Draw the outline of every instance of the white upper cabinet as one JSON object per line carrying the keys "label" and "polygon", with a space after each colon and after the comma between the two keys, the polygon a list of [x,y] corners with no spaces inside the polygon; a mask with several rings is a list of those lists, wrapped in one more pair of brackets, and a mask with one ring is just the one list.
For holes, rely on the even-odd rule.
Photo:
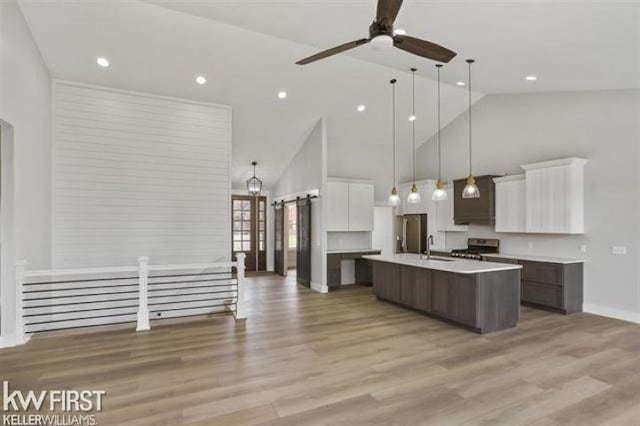
{"label": "white upper cabinet", "polygon": [[578,158],[568,158],[521,166],[526,172],[525,182],[526,194],[525,210],[526,222],[526,232],[537,233],[547,233],[580,234],[584,233],[584,166],[588,160]]}
{"label": "white upper cabinet", "polygon": [[439,201],[434,202],[436,207],[437,217],[437,231],[444,232],[444,231],[451,232],[464,232],[468,231],[468,225],[455,225],[454,220],[454,192],[452,184],[445,187],[447,194],[447,200]]}
{"label": "white upper cabinet", "polygon": [[370,184],[348,183],[348,190],[349,198],[348,203],[349,231],[373,231],[373,216],[374,194],[374,186]]}
{"label": "white upper cabinet", "polygon": [[359,183],[344,181],[328,181],[326,195],[327,205],[327,231],[339,232],[360,231],[373,231],[373,223],[374,189],[373,184]]}
{"label": "white upper cabinet", "polygon": [[493,179],[495,183],[495,232],[526,232],[525,219],[526,188],[525,179],[525,174],[508,176]]}
{"label": "white upper cabinet", "polygon": [[327,202],[327,231],[349,231],[349,184],[345,182],[335,182],[329,181],[327,184],[326,198]]}

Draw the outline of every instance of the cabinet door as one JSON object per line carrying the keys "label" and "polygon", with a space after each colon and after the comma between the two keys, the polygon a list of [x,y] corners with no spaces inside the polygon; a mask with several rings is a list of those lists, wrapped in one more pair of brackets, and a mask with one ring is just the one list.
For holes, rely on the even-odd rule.
{"label": "cabinet door", "polygon": [[467,275],[457,274],[453,276],[454,283],[453,300],[453,319],[461,323],[472,326],[475,326],[476,322],[476,279],[475,275]]}
{"label": "cabinet door", "polygon": [[373,231],[373,215],[374,193],[374,186],[369,184],[348,183],[348,223],[349,231]]}
{"label": "cabinet door", "polygon": [[512,180],[500,182],[496,182],[496,193],[495,197],[496,205],[496,211],[495,232],[525,232],[525,196],[526,190],[524,176]]}
{"label": "cabinet door", "polygon": [[329,289],[339,288],[341,284],[341,255],[337,254],[327,254],[327,285]]}
{"label": "cabinet door", "polygon": [[414,308],[427,312],[431,312],[432,308],[432,298],[431,275],[431,271],[424,269],[418,269],[417,274],[417,278],[415,282],[415,288],[414,292],[415,296]]}
{"label": "cabinet door", "polygon": [[569,169],[561,167],[550,168],[527,171],[526,178],[526,232],[563,233],[570,233],[569,212]]}
{"label": "cabinet door", "polygon": [[400,303],[409,306],[414,307],[416,300],[416,292],[418,276],[418,268],[415,268],[406,266],[402,266],[400,272],[400,284],[401,282]]}
{"label": "cabinet door", "polygon": [[348,212],[349,204],[349,184],[341,182],[328,182],[327,187],[327,192],[326,196],[327,202],[327,231],[349,231],[349,216]]}
{"label": "cabinet door", "polygon": [[399,265],[375,261],[373,263],[373,282],[374,292],[379,298],[395,302],[400,302],[400,272]]}
{"label": "cabinet door", "polygon": [[453,295],[451,278],[452,274],[446,272],[436,271],[431,271],[431,278],[432,295],[431,302],[431,311],[435,314],[450,319],[454,319],[454,312],[452,308],[452,299]]}

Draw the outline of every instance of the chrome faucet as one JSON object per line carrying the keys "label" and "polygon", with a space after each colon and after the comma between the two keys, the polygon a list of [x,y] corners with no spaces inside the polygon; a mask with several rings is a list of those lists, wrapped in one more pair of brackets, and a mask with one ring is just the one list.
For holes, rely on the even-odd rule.
{"label": "chrome faucet", "polygon": [[433,235],[429,235],[427,239],[426,250],[427,259],[430,259],[431,257],[431,246],[435,245],[434,244],[434,239]]}

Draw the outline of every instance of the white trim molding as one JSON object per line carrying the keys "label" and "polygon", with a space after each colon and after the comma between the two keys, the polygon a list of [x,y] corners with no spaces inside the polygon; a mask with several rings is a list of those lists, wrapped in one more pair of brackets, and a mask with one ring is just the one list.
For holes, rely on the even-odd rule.
{"label": "white trim molding", "polygon": [[607,317],[626,321],[635,323],[640,324],[640,313],[631,311],[608,307],[600,305],[592,304],[583,304],[583,310],[584,312]]}

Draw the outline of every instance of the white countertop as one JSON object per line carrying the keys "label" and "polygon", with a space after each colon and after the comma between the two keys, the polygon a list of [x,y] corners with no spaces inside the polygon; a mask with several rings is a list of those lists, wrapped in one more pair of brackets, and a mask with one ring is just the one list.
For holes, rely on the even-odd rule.
{"label": "white countertop", "polygon": [[333,249],[327,250],[327,254],[340,254],[344,253],[346,254],[351,253],[372,252],[381,252],[381,250],[379,249],[365,248],[360,248],[358,249]]}
{"label": "white countertop", "polygon": [[584,263],[586,261],[583,259],[567,258],[560,257],[546,256],[537,255],[521,254],[516,254],[499,253],[495,254],[486,254],[487,257],[499,258],[510,259],[516,259],[528,261],[533,261],[564,264],[580,263]]}
{"label": "white countertop", "polygon": [[466,274],[471,274],[521,269],[521,265],[469,260],[465,259],[445,260],[438,260],[437,258],[425,259],[427,258],[420,259],[419,255],[415,254],[398,254],[394,255],[372,255],[362,256],[366,259],[417,267],[448,272]]}

